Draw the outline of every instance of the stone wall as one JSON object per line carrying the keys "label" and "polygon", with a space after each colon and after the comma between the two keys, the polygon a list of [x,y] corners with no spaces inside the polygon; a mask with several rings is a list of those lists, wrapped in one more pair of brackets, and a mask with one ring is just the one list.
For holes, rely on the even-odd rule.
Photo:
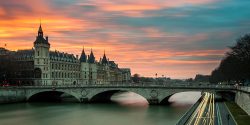
{"label": "stone wall", "polygon": [[25,92],[24,90],[12,88],[0,87],[0,104],[6,103],[10,103],[21,102],[26,100]]}
{"label": "stone wall", "polygon": [[235,101],[245,112],[247,112],[248,115],[250,115],[250,94],[248,93],[238,91],[236,94]]}

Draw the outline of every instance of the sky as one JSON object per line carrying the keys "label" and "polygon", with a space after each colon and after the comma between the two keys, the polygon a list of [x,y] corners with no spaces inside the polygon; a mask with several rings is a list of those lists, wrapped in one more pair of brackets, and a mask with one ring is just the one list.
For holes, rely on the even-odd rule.
{"label": "sky", "polygon": [[127,67],[131,68],[132,74],[137,73],[143,76],[154,77],[157,72],[158,77],[165,76],[173,78],[186,78],[193,77],[197,74],[210,74],[212,70],[218,66],[229,46],[234,45],[236,39],[250,31],[250,21],[249,0],[21,0],[0,0],[0,48],[7,44],[6,48],[12,50],[31,49],[33,46],[41,18],[44,34],[49,36],[49,41],[51,45],[51,51],[55,50],[80,55],[84,45],[85,53],[89,53],[92,47],[97,60],[102,56],[105,50],[107,57],[119,64],[119,67]]}

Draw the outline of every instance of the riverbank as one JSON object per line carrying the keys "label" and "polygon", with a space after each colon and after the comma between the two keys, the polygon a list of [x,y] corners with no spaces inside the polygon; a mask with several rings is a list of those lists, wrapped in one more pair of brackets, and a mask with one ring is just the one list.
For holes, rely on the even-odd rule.
{"label": "riverbank", "polygon": [[250,116],[241,108],[234,102],[226,102],[226,105],[230,111],[234,118],[237,123],[237,125],[249,125],[250,121]]}
{"label": "riverbank", "polygon": [[0,104],[9,103],[15,103],[22,102],[26,101],[25,91],[23,90],[18,90],[18,91],[14,88],[10,88],[0,87]]}

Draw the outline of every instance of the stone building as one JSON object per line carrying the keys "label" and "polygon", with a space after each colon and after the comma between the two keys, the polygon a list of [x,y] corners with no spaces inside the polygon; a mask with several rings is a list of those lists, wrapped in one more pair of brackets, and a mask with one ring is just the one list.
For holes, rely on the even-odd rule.
{"label": "stone building", "polygon": [[48,36],[44,37],[43,32],[41,25],[39,27],[38,34],[34,43],[34,47],[32,49],[28,50],[10,51],[3,49],[0,52],[0,56],[4,56],[8,55],[13,58],[10,58],[11,62],[19,66],[18,68],[14,68],[21,74],[18,77],[14,75],[15,76],[9,79],[15,79],[24,83],[35,85],[69,85],[92,84],[101,84],[122,83],[126,83],[130,81],[130,75],[131,77],[130,69],[126,68],[119,68],[117,64],[113,61],[109,61],[109,60],[106,56],[105,51],[102,58],[98,61],[96,61],[94,54],[91,48],[90,56],[86,54],[83,47],[82,53],[79,59],[75,55],[57,51],[51,51]]}

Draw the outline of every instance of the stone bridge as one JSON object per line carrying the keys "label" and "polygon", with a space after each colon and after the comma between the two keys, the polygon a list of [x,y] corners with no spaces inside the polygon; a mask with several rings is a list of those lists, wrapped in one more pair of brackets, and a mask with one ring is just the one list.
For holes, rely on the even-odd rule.
{"label": "stone bridge", "polygon": [[74,97],[80,102],[86,103],[91,102],[97,102],[110,101],[111,96],[116,93],[119,92],[133,92],[143,97],[147,100],[149,104],[161,104],[168,103],[168,101],[169,97],[176,93],[190,91],[197,91],[204,92],[204,91],[216,93],[219,92],[231,92],[235,93],[237,89],[236,88],[232,86],[206,85],[171,85],[173,86],[167,85],[149,85],[145,86],[139,85],[122,85],[116,84],[118,85],[94,85],[72,86],[30,86],[20,87],[16,88],[16,89],[24,91],[26,100],[28,101],[36,99],[52,98],[53,99],[59,98],[63,93],[65,93]]}

